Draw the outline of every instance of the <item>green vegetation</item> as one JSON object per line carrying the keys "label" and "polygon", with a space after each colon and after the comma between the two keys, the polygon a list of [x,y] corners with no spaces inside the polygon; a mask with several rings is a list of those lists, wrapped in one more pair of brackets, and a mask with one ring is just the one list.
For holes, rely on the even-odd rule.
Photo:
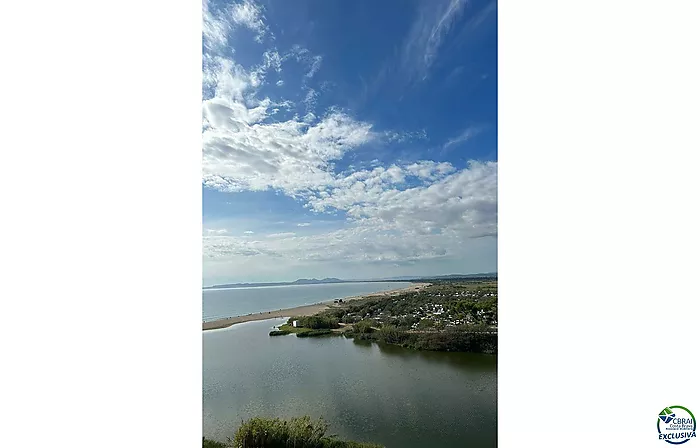
{"label": "green vegetation", "polygon": [[340,307],[325,311],[317,316],[329,319],[338,319],[345,324],[352,324],[351,330],[344,335],[348,337],[399,345],[409,348],[423,350],[497,353],[497,280],[441,280],[418,292],[408,292],[394,297],[378,297],[357,301],[348,302]]}
{"label": "green vegetation", "polygon": [[290,324],[285,324],[278,327],[280,331],[285,331],[289,333],[299,333],[312,331],[312,328],[294,327]]}
{"label": "green vegetation", "polygon": [[377,332],[370,334],[347,334],[348,337],[354,337],[359,340],[366,340],[398,345],[407,348],[419,350],[459,352],[468,352],[497,354],[497,333],[475,332],[469,332],[457,330],[436,331],[421,333],[399,330],[394,327],[384,327]]}
{"label": "green vegetation", "polygon": [[319,314],[320,315],[296,317],[292,317],[288,320],[287,324],[291,326],[293,321],[297,320],[297,326],[310,329],[332,329],[339,328],[338,319],[331,315]]}
{"label": "green vegetation", "polygon": [[[286,324],[279,326],[279,330],[274,330],[269,333],[270,336],[284,335],[292,333],[296,333],[297,337],[311,337],[332,334],[334,329],[340,328],[337,318],[327,315],[316,315],[314,316],[306,316],[289,318]],[[291,324],[297,320],[297,326],[295,327]]]}
{"label": "green vegetation", "polygon": [[279,327],[279,330],[274,330],[269,333],[270,336],[286,335],[288,334],[295,333],[299,337],[311,337],[331,334],[334,332],[329,328],[322,328],[316,329],[304,327],[294,327],[289,324],[284,324]]}
{"label": "green vegetation", "polygon": [[313,330],[302,332],[297,333],[297,337],[309,337],[320,336],[324,335],[333,334],[333,331],[330,329],[320,329],[318,330]]}
{"label": "green vegetation", "polygon": [[[276,331],[269,332],[271,336],[296,333],[298,337],[311,337],[331,334],[344,323],[344,336],[358,339],[398,345],[408,348],[422,350],[489,353],[497,353],[497,336],[498,294],[497,279],[460,280],[441,280],[420,291],[411,291],[395,296],[376,297],[344,303],[313,316],[292,317]],[[291,324],[297,320],[296,328]]]}
{"label": "green vegetation", "polygon": [[204,438],[203,439],[203,448],[227,448],[227,445],[223,443]]}
{"label": "green vegetation", "polygon": [[233,440],[229,439],[227,444],[203,439],[203,448],[384,448],[380,445],[368,443],[338,440],[334,435],[327,436],[328,424],[321,419],[314,421],[308,416],[286,420],[263,418],[254,418],[242,423],[235,434]]}
{"label": "green vegetation", "polygon": [[287,330],[274,330],[269,333],[269,336],[278,336],[290,334],[291,332]]}
{"label": "green vegetation", "polygon": [[352,326],[352,331],[355,333],[362,334],[371,333],[376,330],[372,327],[379,325],[377,322],[367,319],[368,320],[363,320],[356,323]]}

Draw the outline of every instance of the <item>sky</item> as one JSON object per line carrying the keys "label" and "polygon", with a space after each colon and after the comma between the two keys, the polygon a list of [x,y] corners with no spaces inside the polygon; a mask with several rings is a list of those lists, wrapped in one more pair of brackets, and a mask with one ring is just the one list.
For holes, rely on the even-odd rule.
{"label": "sky", "polygon": [[311,0],[203,1],[202,65],[203,111],[202,140],[203,285],[242,282],[292,281],[298,278],[336,277],[346,279],[386,278],[395,276],[495,272],[497,268],[497,3],[493,1],[439,0],[364,0],[342,1]]}

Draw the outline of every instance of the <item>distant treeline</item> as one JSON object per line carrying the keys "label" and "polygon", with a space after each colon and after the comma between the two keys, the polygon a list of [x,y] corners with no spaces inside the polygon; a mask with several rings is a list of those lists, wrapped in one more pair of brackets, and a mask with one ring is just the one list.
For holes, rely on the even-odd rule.
{"label": "distant treeline", "polygon": [[474,282],[493,281],[497,281],[497,276],[485,276],[481,277],[446,277],[424,278],[408,280],[408,281],[413,282],[424,282],[435,283],[446,282],[444,283],[457,281],[462,282]]}
{"label": "distant treeline", "polygon": [[354,325],[353,331],[344,333],[345,337],[351,337],[361,340],[367,340],[397,345],[407,348],[419,350],[455,352],[470,352],[492,354],[497,354],[497,333],[491,332],[466,331],[457,327],[448,329],[444,331],[436,331],[414,332],[400,330],[395,327],[383,326],[375,331],[361,322]]}
{"label": "distant treeline", "polygon": [[328,423],[321,419],[314,421],[307,416],[286,420],[256,417],[242,423],[236,432],[233,439],[229,439],[226,443],[219,442],[203,438],[203,448],[385,448],[378,444],[339,440],[333,435],[326,435],[329,427]]}

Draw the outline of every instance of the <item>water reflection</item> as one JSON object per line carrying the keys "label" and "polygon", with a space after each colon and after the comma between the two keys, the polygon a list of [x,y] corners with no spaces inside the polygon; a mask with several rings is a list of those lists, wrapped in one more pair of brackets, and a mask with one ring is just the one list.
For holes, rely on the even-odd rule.
{"label": "water reflection", "polygon": [[232,435],[240,420],[259,415],[285,418],[307,414],[313,417],[324,417],[331,423],[331,431],[343,437],[358,440],[376,441],[390,448],[482,446],[496,446],[496,358],[488,355],[423,352],[336,337],[302,339],[292,335],[275,337],[266,336],[272,323],[263,321],[237,325],[227,332],[203,333],[203,387],[204,435],[221,440]]}

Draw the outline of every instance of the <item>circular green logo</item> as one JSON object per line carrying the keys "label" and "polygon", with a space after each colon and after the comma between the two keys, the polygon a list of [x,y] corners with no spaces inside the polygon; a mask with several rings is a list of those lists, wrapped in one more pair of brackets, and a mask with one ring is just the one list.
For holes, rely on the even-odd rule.
{"label": "circular green logo", "polygon": [[690,410],[682,406],[670,406],[663,409],[659,414],[657,420],[657,428],[659,435],[659,440],[663,440],[671,444],[682,444],[688,441],[692,438],[696,437],[696,419]]}

